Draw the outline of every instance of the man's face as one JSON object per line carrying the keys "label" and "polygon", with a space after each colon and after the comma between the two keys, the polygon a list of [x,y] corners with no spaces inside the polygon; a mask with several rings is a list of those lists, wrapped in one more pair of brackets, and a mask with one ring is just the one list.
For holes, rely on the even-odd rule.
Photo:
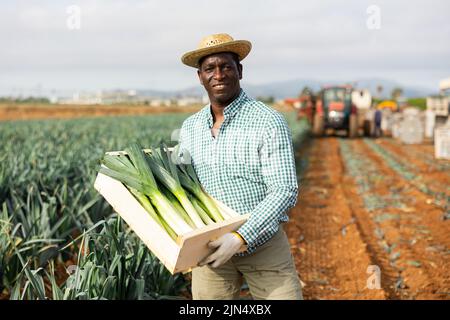
{"label": "man's face", "polygon": [[204,58],[198,70],[198,74],[200,82],[205,88],[211,100],[223,104],[227,105],[239,94],[240,88],[239,80],[242,79],[242,65],[237,64],[231,53],[219,53],[208,56]]}

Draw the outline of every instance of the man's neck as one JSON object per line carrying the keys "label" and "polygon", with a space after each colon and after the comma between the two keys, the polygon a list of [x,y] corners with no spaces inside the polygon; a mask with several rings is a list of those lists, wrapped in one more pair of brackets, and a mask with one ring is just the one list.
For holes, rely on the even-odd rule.
{"label": "man's neck", "polygon": [[226,106],[219,106],[212,104],[211,105],[211,109],[214,122],[214,123],[218,122],[222,122],[224,117],[224,110]]}
{"label": "man's neck", "polygon": [[239,90],[235,96],[227,102],[223,103],[217,102],[219,101],[213,101],[211,98],[211,108],[212,114],[214,121],[214,123],[218,122],[222,122],[224,117],[224,109],[230,104],[238,97],[240,93],[240,88]]}

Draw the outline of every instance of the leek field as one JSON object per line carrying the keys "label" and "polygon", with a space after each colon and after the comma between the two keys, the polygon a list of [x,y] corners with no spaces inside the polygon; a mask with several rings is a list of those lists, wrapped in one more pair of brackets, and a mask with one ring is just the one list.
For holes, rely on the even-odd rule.
{"label": "leek field", "polygon": [[[106,151],[121,150],[132,141],[137,141],[144,147],[156,146],[163,142],[170,146],[177,143],[171,140],[172,131],[180,127],[183,121],[189,114],[177,114],[109,117],[63,120],[41,120],[1,122],[0,127],[1,144],[0,149],[0,299],[182,299],[189,296],[189,275],[171,276],[140,240],[131,231],[92,186],[99,168],[99,161]],[[308,127],[305,122],[296,122],[294,113],[285,113],[296,145],[306,137]]]}

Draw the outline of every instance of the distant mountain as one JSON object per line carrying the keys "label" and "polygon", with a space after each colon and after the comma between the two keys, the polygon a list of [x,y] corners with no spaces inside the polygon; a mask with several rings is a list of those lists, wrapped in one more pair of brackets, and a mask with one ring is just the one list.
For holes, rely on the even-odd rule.
{"label": "distant mountain", "polygon": [[[427,88],[406,86],[391,80],[378,78],[367,78],[348,82],[342,81],[324,81],[304,79],[296,79],[257,85],[243,82],[241,85],[248,94],[253,97],[265,97],[272,96],[278,99],[283,99],[289,97],[296,97],[306,85],[317,92],[323,85],[332,85],[351,84],[360,89],[369,89],[373,96],[377,96],[377,88],[380,84],[383,88],[381,95],[385,98],[390,98],[392,90],[397,87],[403,88],[403,94],[406,98],[419,97],[423,97],[432,94],[435,90]],[[201,85],[180,90],[172,91],[146,90],[138,90],[138,94],[151,97],[171,98],[185,96],[197,96],[201,97],[206,93]]]}
{"label": "distant mountain", "polygon": [[[423,97],[438,93],[438,88],[433,89],[421,87],[408,86],[388,79],[378,78],[366,78],[347,82],[343,81],[332,81],[305,79],[296,79],[274,82],[263,84],[254,84],[243,82],[240,84],[250,96],[255,98],[272,96],[276,99],[283,99],[289,97],[297,97],[303,88],[308,85],[312,90],[317,91],[324,85],[334,85],[351,84],[360,89],[368,88],[374,97],[378,95],[377,90],[377,86],[381,85],[383,87],[382,98],[390,98],[392,90],[397,87],[403,88],[403,94],[406,98]],[[100,92],[128,92],[128,90],[121,88],[98,90],[71,90],[67,89],[61,90],[57,90],[42,88],[17,89],[14,93],[0,90],[0,96],[27,97],[31,96],[36,97],[47,97],[51,100],[57,97],[72,97],[74,93],[97,94]],[[189,96],[203,97],[206,93],[202,85],[198,85],[179,90],[164,90],[140,89],[136,90],[136,95],[152,98],[160,98],[164,99],[177,98]]]}
{"label": "distant mountain", "polygon": [[350,84],[359,89],[368,89],[373,96],[377,96],[377,88],[380,84],[383,88],[381,95],[385,98],[390,98],[392,90],[397,87],[402,88],[403,90],[403,95],[407,98],[429,96],[433,91],[432,89],[407,86],[405,86],[397,82],[384,79],[359,79],[355,81],[348,82],[340,81],[323,81],[299,79],[289,80],[290,81],[277,82],[260,85],[249,85],[243,84],[243,88],[245,88],[248,93],[254,97],[261,96],[273,96],[277,99],[280,99],[288,97],[294,97],[298,96],[302,89],[306,86],[310,87],[312,90],[317,91],[323,86],[328,85],[335,85]]}

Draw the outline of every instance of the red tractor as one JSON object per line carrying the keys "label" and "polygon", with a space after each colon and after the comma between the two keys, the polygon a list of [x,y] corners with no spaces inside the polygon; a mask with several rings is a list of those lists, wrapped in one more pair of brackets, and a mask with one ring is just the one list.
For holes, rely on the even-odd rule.
{"label": "red tractor", "polygon": [[313,113],[312,131],[315,136],[321,136],[326,133],[327,129],[340,130],[345,130],[348,137],[354,137],[358,136],[358,125],[357,108],[352,102],[352,86],[331,86],[329,87],[324,87],[317,95]]}

